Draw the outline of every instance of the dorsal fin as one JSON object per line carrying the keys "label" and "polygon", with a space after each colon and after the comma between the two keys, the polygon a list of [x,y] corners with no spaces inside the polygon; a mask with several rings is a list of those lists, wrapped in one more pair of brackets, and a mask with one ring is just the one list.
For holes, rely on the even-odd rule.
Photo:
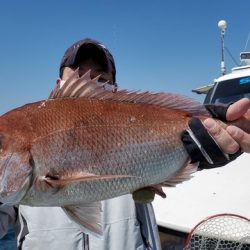
{"label": "dorsal fin", "polygon": [[188,97],[180,95],[161,92],[157,93],[153,93],[146,91],[130,91],[123,89],[116,92],[112,92],[111,90],[106,88],[107,83],[102,84],[98,83],[99,76],[91,80],[90,74],[90,70],[83,75],[82,77],[78,78],[78,68],[69,78],[61,88],[58,88],[51,92],[49,99],[62,98],[84,98],[100,100],[106,100],[122,102],[135,103],[151,105],[155,105],[167,108],[169,108],[186,112],[191,115],[200,115],[209,116],[208,113],[202,104]]}

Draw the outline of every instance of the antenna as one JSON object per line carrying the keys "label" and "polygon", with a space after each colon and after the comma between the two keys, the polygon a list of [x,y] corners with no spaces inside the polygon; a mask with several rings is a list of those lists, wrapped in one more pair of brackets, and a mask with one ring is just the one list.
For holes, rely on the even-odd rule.
{"label": "antenna", "polygon": [[227,24],[225,20],[221,20],[218,22],[218,26],[221,32],[221,75],[225,75],[226,73],[225,61],[224,52],[224,39],[225,33],[227,26]]}
{"label": "antenna", "polygon": [[250,36],[250,32],[249,32],[245,46],[244,51],[245,52],[247,48]]}

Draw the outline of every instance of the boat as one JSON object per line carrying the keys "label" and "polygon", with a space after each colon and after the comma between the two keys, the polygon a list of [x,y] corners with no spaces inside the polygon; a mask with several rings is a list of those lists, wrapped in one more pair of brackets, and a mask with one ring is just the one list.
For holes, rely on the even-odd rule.
{"label": "boat", "polygon": [[[240,157],[223,167],[208,170],[204,170],[196,172],[191,180],[182,183],[173,188],[163,188],[168,198],[164,199],[156,197],[153,203],[157,222],[159,229],[163,249],[171,249],[172,246],[178,247],[173,249],[183,249],[184,244],[188,235],[194,227],[206,218],[218,214],[227,214],[225,213],[235,214],[246,218],[250,218],[250,184],[249,180],[250,174],[250,154],[243,153]],[[233,68],[230,73],[226,73],[224,58],[224,38],[226,22],[223,20],[217,24],[221,30],[222,55],[221,64],[221,75],[210,84],[191,90],[198,94],[205,94],[204,104],[225,104],[234,102],[244,97],[250,98],[250,52],[244,52],[240,53],[240,57],[241,65]]]}

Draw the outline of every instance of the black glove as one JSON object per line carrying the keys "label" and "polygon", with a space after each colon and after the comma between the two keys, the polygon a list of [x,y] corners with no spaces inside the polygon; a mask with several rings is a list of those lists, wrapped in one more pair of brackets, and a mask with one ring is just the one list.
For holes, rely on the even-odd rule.
{"label": "black glove", "polygon": [[[206,169],[224,166],[225,165],[235,159],[243,152],[240,150],[234,154],[229,155],[224,153],[217,144],[214,140],[209,134],[206,129],[198,118],[192,118],[188,124],[190,128],[182,133],[181,138],[183,142],[185,147],[191,158],[191,163],[200,162],[199,169]],[[226,121],[226,112],[229,106],[229,105],[225,106],[205,105],[208,110],[214,118],[220,119]]]}

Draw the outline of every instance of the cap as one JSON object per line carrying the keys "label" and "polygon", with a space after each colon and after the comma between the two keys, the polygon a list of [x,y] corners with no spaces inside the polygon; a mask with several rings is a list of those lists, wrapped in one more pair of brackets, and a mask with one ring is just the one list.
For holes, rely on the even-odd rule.
{"label": "cap", "polygon": [[86,38],[75,43],[70,47],[67,49],[61,61],[60,66],[60,70],[59,74],[61,78],[62,76],[64,66],[65,67],[69,67],[73,68],[78,66],[79,61],[83,56],[88,57],[95,57],[98,61],[103,67],[106,73],[107,72],[111,72],[113,76],[113,80],[115,84],[116,80],[116,69],[114,59],[112,55],[106,47],[102,44],[97,41],[94,40],[89,38]]}

